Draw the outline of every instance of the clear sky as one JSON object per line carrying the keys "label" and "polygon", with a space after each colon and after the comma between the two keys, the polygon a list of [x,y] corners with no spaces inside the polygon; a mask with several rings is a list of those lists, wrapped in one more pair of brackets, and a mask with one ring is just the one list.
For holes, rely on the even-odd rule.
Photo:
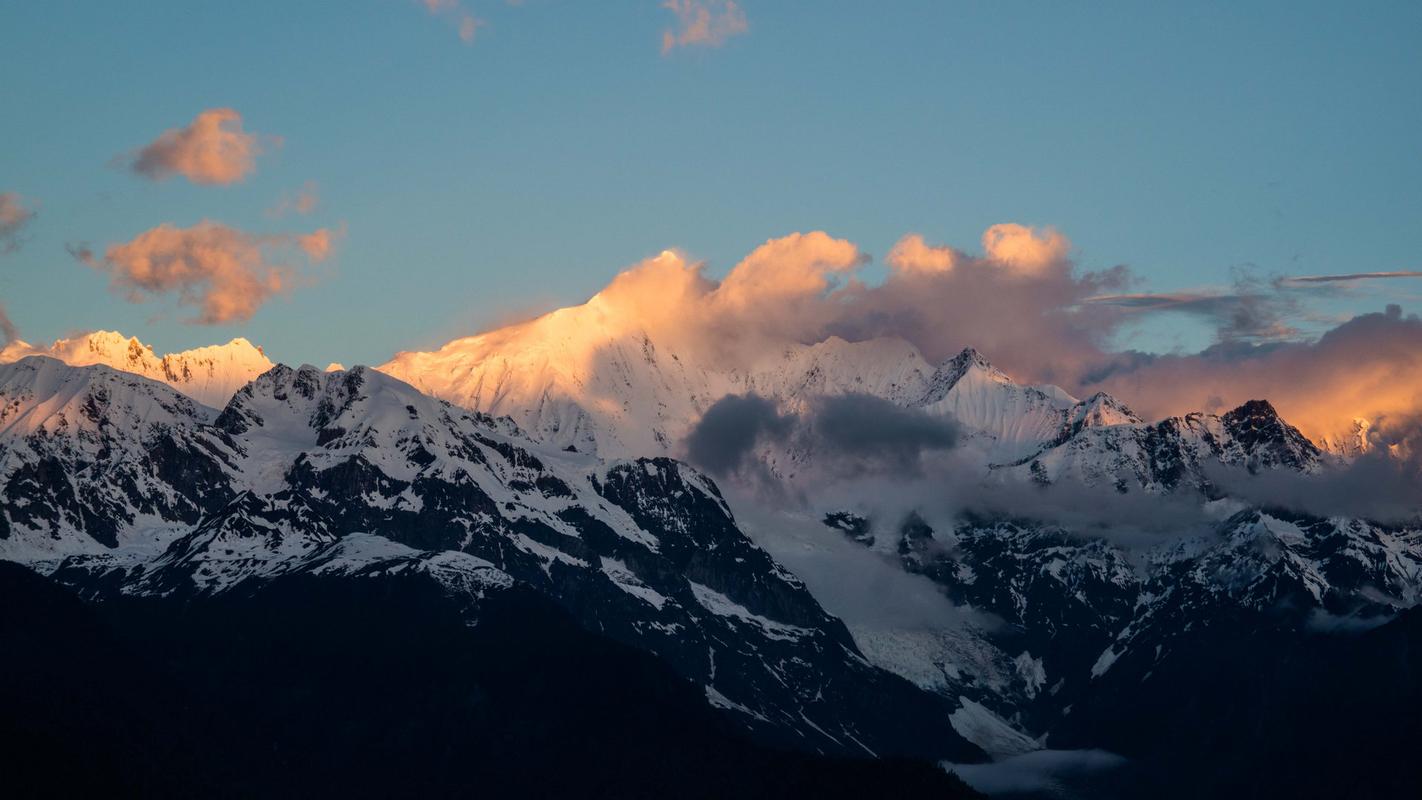
{"label": "clear sky", "polygon": [[[1260,277],[1422,269],[1422,3],[1101,3],[740,1],[746,30],[662,51],[663,31],[681,29],[676,14],[653,0],[436,0],[434,12],[414,0],[111,3],[53,0],[0,4],[0,187],[36,212],[0,265],[0,296],[24,339],[40,343],[76,330],[108,328],[139,336],[161,352],[246,336],[283,362],[379,363],[398,350],[429,347],[504,320],[585,299],[625,265],[674,246],[724,272],[763,240],[813,228],[852,240],[880,258],[906,232],[974,251],[984,228],[999,221],[1054,226],[1069,237],[1083,268],[1129,264],[1150,292],[1226,286],[1242,272]],[[309,269],[300,285],[239,322],[202,326],[170,296],[132,304],[65,249],[84,242],[99,252],[165,222],[184,228],[207,218],[254,234],[343,230],[332,257]],[[268,137],[250,175],[227,186],[144,178],[124,166],[123,158],[210,108],[239,111],[244,130]],[[1415,312],[1422,280],[1369,281],[1310,312],[1339,316],[1396,302]],[[1208,344],[1208,334],[1183,318],[1136,341],[1157,349]],[[309,215],[270,211],[313,181],[320,201]],[[469,43],[459,35],[465,16],[481,19]]]}

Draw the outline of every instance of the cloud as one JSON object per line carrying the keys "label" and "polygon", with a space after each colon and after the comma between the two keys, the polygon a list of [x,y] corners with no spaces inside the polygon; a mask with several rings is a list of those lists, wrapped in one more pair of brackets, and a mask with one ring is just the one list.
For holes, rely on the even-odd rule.
{"label": "cloud", "polygon": [[902,407],[880,397],[864,394],[846,394],[818,398],[809,406],[808,425],[820,445],[842,464],[851,463],[853,472],[874,472],[887,471],[900,475],[916,473],[924,452],[953,448],[958,442],[960,434],[958,427],[952,420],[915,409]]}
{"label": "cloud", "polygon": [[886,262],[893,270],[909,273],[938,273],[950,271],[965,256],[950,247],[928,245],[920,234],[909,234],[898,241],[893,247],[886,258]]}
{"label": "cloud", "polygon": [[0,255],[16,252],[24,243],[23,232],[36,216],[36,211],[26,208],[20,195],[13,192],[0,193]]}
{"label": "cloud", "polygon": [[175,175],[182,175],[194,184],[213,185],[228,185],[242,180],[254,171],[256,157],[263,151],[257,135],[243,131],[241,114],[230,108],[216,108],[202,111],[188,127],[167,130],[155,140],[132,155],[129,165],[134,172],[152,180],[165,180]]}
{"label": "cloud", "polygon": [[1237,278],[1234,292],[1207,290],[1192,292],[1113,294],[1087,298],[1085,302],[1120,308],[1136,314],[1173,313],[1192,316],[1212,326],[1218,342],[1286,340],[1298,338],[1302,331],[1284,320],[1298,311],[1297,303],[1290,297],[1266,290],[1251,278]]}
{"label": "cloud", "polygon": [[995,794],[1065,796],[1076,796],[1074,782],[1116,769],[1128,763],[1123,757],[1103,750],[1039,750],[990,763],[978,764],[944,764],[977,791],[990,795]]}
{"label": "cloud", "polygon": [[[1049,229],[1002,223],[987,229],[980,254],[930,242],[915,233],[901,238],[888,253],[888,277],[875,285],[859,280],[859,270],[870,258],[856,243],[819,231],[796,233],[762,243],[718,280],[709,276],[707,266],[671,249],[624,270],[590,301],[609,334],[648,335],[660,346],[721,368],[749,373],[767,356],[789,345],[818,343],[835,336],[854,342],[889,336],[906,340],[935,364],[972,345],[1019,382],[1055,384],[1080,397],[1107,390],[1150,419],[1233,406],[1255,398],[1269,398],[1287,420],[1315,440],[1347,434],[1355,418],[1376,419],[1422,409],[1422,324],[1397,308],[1337,324],[1315,339],[1300,322],[1314,322],[1303,303],[1311,294],[1239,271],[1229,287],[1170,293],[1138,292],[1138,280],[1125,265],[1086,271],[1072,261],[1067,237]],[[1216,342],[1198,353],[1157,354],[1119,349],[1116,343],[1127,324],[1150,314],[1184,314],[1212,328]]]}
{"label": "cloud", "polygon": [[1280,279],[1280,283],[1284,285],[1354,282],[1367,280],[1422,277],[1422,271],[1406,270],[1402,271],[1369,272],[1311,276],[1288,276]]}
{"label": "cloud", "polygon": [[689,461],[716,476],[724,476],[735,472],[743,467],[759,442],[767,439],[780,440],[788,434],[796,421],[793,416],[781,416],[774,402],[754,394],[744,395],[727,395],[716,402],[707,410],[688,436],[685,445]]}
{"label": "cloud", "polygon": [[0,337],[3,337],[3,344],[7,345],[20,339],[18,329],[11,320],[3,304],[0,304]]}
{"label": "cloud", "polygon": [[663,30],[661,50],[663,56],[678,47],[698,46],[703,47],[718,47],[732,37],[746,33],[749,27],[744,12],[734,0],[667,0],[661,5],[675,14],[677,21],[676,27]]}
{"label": "cloud", "polygon": [[267,210],[266,214],[269,218],[278,219],[292,214],[307,215],[313,212],[320,202],[319,188],[315,181],[306,181],[295,193],[283,193],[276,205]]}
{"label": "cloud", "polygon": [[84,264],[110,275],[112,289],[123,292],[130,302],[142,302],[162,294],[177,293],[179,305],[196,306],[199,314],[189,322],[212,324],[246,321],[270,298],[288,291],[300,282],[300,264],[320,262],[330,255],[334,234],[323,228],[308,234],[261,235],[248,233],[216,222],[204,221],[188,228],[179,228],[166,223],[142,233],[129,242],[110,245],[100,260],[87,246],[71,247],[71,253]]}
{"label": "cloud", "polygon": [[460,40],[467,44],[473,44],[479,28],[486,27],[488,23],[484,20],[475,16],[463,7],[459,0],[419,0],[429,14],[446,19],[454,25]]}
{"label": "cloud", "polygon": [[982,244],[988,259],[999,262],[1023,273],[1033,274],[1065,259],[1071,245],[1066,237],[1049,228],[1038,231],[1018,224],[1005,223],[991,226],[983,235]]}
{"label": "cloud", "polygon": [[[919,475],[926,455],[955,447],[959,440],[959,427],[950,419],[903,407],[873,395],[849,393],[811,398],[800,413],[784,412],[771,400],[752,393],[743,395],[727,395],[712,405],[692,428],[684,443],[687,461],[719,477],[737,477],[747,485],[777,492],[784,488],[807,489],[824,482],[850,479],[865,475],[888,473],[905,478]],[[765,472],[765,465],[753,457],[766,445],[780,445],[803,458],[805,466],[789,488]]]}
{"label": "cloud", "polygon": [[1410,416],[1422,408],[1422,321],[1415,315],[1404,315],[1400,307],[1392,304],[1383,312],[1360,315],[1326,332],[1315,341],[1254,343],[1236,342],[1220,343],[1199,353],[1156,355],[1140,353],[1104,354],[1101,367],[1084,375],[1081,382],[1087,390],[1101,389],[1127,400],[1136,412],[1155,418],[1239,403],[1252,398],[1268,398],[1284,418],[1316,441],[1344,436],[1356,418],[1377,420]]}
{"label": "cloud", "polygon": [[1255,506],[1283,508],[1321,517],[1343,516],[1364,518],[1385,524],[1417,524],[1422,521],[1422,419],[1414,415],[1397,418],[1384,418],[1370,429],[1372,448],[1350,462],[1316,473],[1302,473],[1286,470],[1264,470],[1254,474],[1242,469],[1216,468],[1207,477],[1231,496]]}

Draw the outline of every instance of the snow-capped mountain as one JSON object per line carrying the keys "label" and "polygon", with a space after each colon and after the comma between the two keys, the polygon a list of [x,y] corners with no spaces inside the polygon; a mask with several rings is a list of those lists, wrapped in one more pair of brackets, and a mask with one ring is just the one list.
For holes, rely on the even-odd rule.
{"label": "snow-capped mountain", "polygon": [[158,356],[149,345],[112,331],[97,331],[70,338],[57,340],[47,347],[38,347],[22,341],[11,342],[0,353],[0,363],[14,362],[31,355],[49,356],[75,366],[100,364],[160,381],[209,407],[221,408],[236,390],[273,366],[262,350],[243,338],[236,338],[223,345],[214,345]]}
{"label": "snow-capped mountain", "polygon": [[970,430],[991,461],[1008,462],[1033,454],[1071,429],[1139,421],[1124,405],[1103,394],[1081,402],[1056,386],[1020,386],[971,348],[940,364],[932,364],[910,343],[893,337],[850,342],[835,336],[814,344],[785,342],[755,355],[748,366],[728,366],[704,349],[656,341],[648,331],[628,324],[595,297],[585,305],[563,309],[522,324],[450,342],[435,352],[403,352],[379,369],[453,404],[512,419],[538,440],[613,457],[677,454],[684,437],[712,404],[729,394],[756,394],[776,401],[788,412],[800,411],[816,397],[851,393],[872,395],[904,406],[952,417]]}
{"label": "snow-capped mountain", "polygon": [[4,367],[0,384],[6,414],[0,453],[4,485],[0,557],[37,563],[60,580],[91,596],[201,597],[219,594],[329,561],[353,534],[371,534],[399,544],[401,569],[443,570],[461,581],[499,573],[556,601],[589,630],[654,654],[762,739],[823,752],[972,758],[981,753],[956,733],[949,719],[955,704],[868,664],[842,622],[826,613],[801,582],[743,536],[714,483],[685,465],[664,458],[609,462],[532,443],[510,422],[447,405],[377,371],[274,367],[247,385],[217,415],[162,384],[100,366],[72,367],[50,358],[32,357]]}

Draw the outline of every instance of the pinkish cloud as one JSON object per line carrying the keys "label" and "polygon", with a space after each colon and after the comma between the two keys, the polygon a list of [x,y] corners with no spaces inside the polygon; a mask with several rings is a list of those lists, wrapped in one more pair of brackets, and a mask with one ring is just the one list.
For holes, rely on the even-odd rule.
{"label": "pinkish cloud", "polygon": [[258,135],[243,130],[241,114],[230,108],[216,108],[203,111],[187,127],[170,129],[132,155],[129,165],[134,172],[153,180],[165,180],[175,175],[181,175],[193,183],[205,185],[228,185],[242,180],[255,170],[255,158],[263,151]]}
{"label": "pinkish cloud", "polygon": [[667,0],[661,4],[676,16],[676,26],[663,31],[661,49],[663,56],[678,47],[718,47],[732,37],[746,33],[749,29],[745,14],[734,0]]}
{"label": "pinkish cloud", "polygon": [[101,259],[86,247],[70,249],[81,262],[110,276],[111,288],[124,294],[130,302],[142,302],[161,295],[176,294],[180,305],[197,307],[198,315],[188,321],[207,325],[248,320],[268,299],[291,290],[302,281],[301,265],[324,261],[331,253],[334,233],[324,228],[308,234],[254,235],[213,221],[203,221],[186,229],[164,223],[139,235],[128,242],[109,245]]}

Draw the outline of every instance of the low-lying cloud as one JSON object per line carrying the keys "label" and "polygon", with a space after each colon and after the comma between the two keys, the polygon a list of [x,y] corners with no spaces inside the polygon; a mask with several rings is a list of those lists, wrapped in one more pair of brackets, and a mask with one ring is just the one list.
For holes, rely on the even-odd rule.
{"label": "low-lying cloud", "polygon": [[154,141],[139,149],[127,158],[129,168],[137,174],[152,180],[161,181],[179,174],[197,185],[226,185],[241,181],[255,170],[255,159],[263,150],[259,135],[242,130],[242,116],[232,108],[216,108],[202,111],[188,126],[165,131]]}
{"label": "low-lying cloud", "polygon": [[953,448],[959,441],[959,427],[950,419],[903,407],[876,396],[861,394],[828,395],[811,399],[803,411],[782,413],[774,401],[754,394],[725,396],[710,407],[694,426],[684,442],[688,461],[720,477],[737,476],[746,481],[767,483],[766,488],[783,488],[763,472],[765,465],[757,459],[760,449],[770,446],[799,455],[814,473],[813,483],[850,478],[861,475],[887,473],[905,477],[920,473],[926,456]]}
{"label": "low-lying cloud", "polygon": [[199,313],[188,321],[203,324],[216,324],[248,320],[268,299],[291,290],[302,280],[302,266],[322,261],[330,255],[336,233],[322,228],[307,234],[252,234],[213,221],[204,221],[186,229],[164,223],[139,235],[128,242],[109,245],[101,257],[86,247],[71,247],[72,254],[85,265],[110,276],[111,287],[132,302],[143,302],[158,296],[176,294],[179,305],[194,306]]}
{"label": "low-lying cloud", "polygon": [[1267,398],[1289,422],[1316,441],[1346,436],[1355,417],[1374,423],[1381,419],[1409,417],[1422,408],[1422,320],[1392,304],[1383,312],[1360,315],[1311,341],[1261,343],[1231,342],[1218,344],[1196,354],[1105,354],[1097,371],[1084,373],[1079,383],[1087,390],[1104,390],[1127,400],[1137,412],[1155,418],[1196,410],[1216,411],[1250,398]]}

